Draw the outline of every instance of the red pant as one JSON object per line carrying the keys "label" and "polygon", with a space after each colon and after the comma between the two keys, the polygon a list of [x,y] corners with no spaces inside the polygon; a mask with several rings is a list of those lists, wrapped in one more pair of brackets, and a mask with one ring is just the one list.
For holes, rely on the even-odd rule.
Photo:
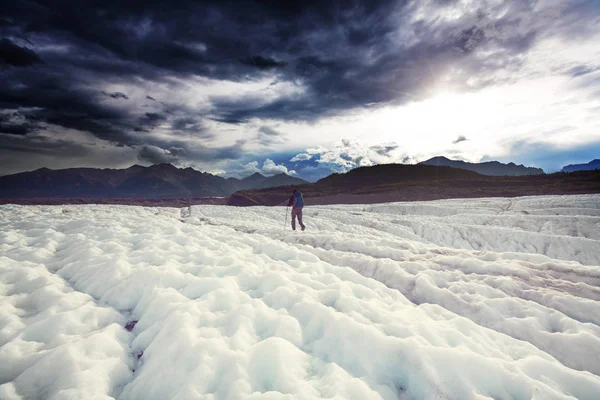
{"label": "red pant", "polygon": [[299,224],[301,227],[303,231],[305,227],[305,226],[302,221],[302,207],[298,207],[300,208],[292,208],[291,214],[292,222],[292,229],[295,230],[296,228],[296,216],[298,219]]}

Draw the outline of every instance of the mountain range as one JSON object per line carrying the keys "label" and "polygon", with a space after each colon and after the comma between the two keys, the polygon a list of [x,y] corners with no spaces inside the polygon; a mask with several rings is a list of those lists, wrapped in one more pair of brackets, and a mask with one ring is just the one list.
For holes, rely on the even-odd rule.
{"label": "mountain range", "polygon": [[[268,177],[255,173],[242,179],[221,177],[189,168],[178,168],[170,164],[158,164],[148,167],[137,165],[124,169],[73,168],[60,170],[43,169],[0,177],[0,203],[15,202],[22,204],[107,203],[171,206],[193,204],[276,205],[287,199],[291,185],[298,187],[310,198],[309,204],[366,203],[441,199],[446,198],[538,195],[543,194],[600,193],[600,171],[579,171],[568,173],[544,174],[541,169],[497,162],[469,163],[436,157],[415,165],[387,164],[357,168],[342,174],[334,173],[312,184],[284,173]],[[600,161],[595,160],[587,164],[565,166],[562,171],[577,169],[593,169]]]}
{"label": "mountain range", "polygon": [[306,184],[304,180],[283,174],[266,177],[258,173],[249,176],[243,179],[231,178],[224,178],[190,168],[181,169],[169,164],[158,164],[148,167],[137,165],[124,169],[75,168],[56,170],[46,168],[0,177],[0,197],[9,198],[144,198],[149,199],[199,197],[226,197],[239,190],[258,189],[280,186]]}
{"label": "mountain range", "polygon": [[562,172],[570,172],[586,170],[596,170],[596,169],[600,170],[600,159],[596,159],[584,164],[571,164],[563,167],[561,171]]}
{"label": "mountain range", "polygon": [[451,160],[442,156],[438,156],[422,162],[420,164],[435,166],[444,166],[463,169],[473,171],[485,176],[512,176],[535,175],[545,174],[543,170],[539,168],[530,167],[526,167],[522,165],[517,165],[511,162],[507,164],[504,164],[497,161],[493,161],[478,163],[471,163],[459,160]]}
{"label": "mountain range", "polygon": [[[388,202],[491,197],[505,197],[570,194],[600,193],[600,171],[579,171],[567,174],[561,173],[513,176],[488,176],[464,169],[444,166],[392,164],[382,164],[373,166],[357,168],[343,174],[333,174],[314,183],[297,186],[304,196],[306,205],[343,204],[368,204]],[[284,204],[289,194],[287,188],[275,188],[241,191],[235,193],[229,197],[227,204],[239,206]]]}

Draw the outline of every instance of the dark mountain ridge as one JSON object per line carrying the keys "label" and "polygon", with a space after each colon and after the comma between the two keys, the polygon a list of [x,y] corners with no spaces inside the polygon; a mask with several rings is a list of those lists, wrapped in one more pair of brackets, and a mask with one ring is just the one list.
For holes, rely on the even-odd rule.
{"label": "dark mountain ridge", "polygon": [[593,170],[600,170],[600,159],[595,159],[585,164],[571,164],[563,167],[561,171],[562,172],[572,172],[576,171]]}
{"label": "dark mountain ridge", "polygon": [[276,186],[306,184],[306,181],[283,174],[267,177],[257,173],[243,179],[231,178],[227,179],[190,168],[181,169],[169,164],[156,164],[149,167],[137,165],[124,169],[75,168],[56,170],[46,168],[0,177],[0,197],[7,198],[144,198],[149,199],[199,197],[225,197],[239,190],[265,188]]}
{"label": "dark mountain ridge", "polygon": [[504,164],[497,161],[493,161],[478,163],[471,163],[459,160],[451,160],[442,156],[438,156],[422,162],[420,164],[435,166],[445,166],[463,169],[473,171],[485,176],[512,176],[535,175],[544,174],[543,169],[531,167],[526,167],[522,165],[517,165],[511,162],[507,164]]}
{"label": "dark mountain ridge", "polygon": [[[362,204],[401,201],[414,201],[456,198],[498,197],[510,197],[534,195],[600,193],[600,171],[583,171],[571,173],[513,176],[487,176],[468,170],[443,166],[391,164],[384,164],[354,169],[344,174],[333,174],[314,183],[298,186],[305,198],[306,205],[328,204]],[[228,204],[240,206],[284,204],[289,194],[289,188],[270,188],[266,189],[239,191],[229,197]]]}
{"label": "dark mountain ridge", "polygon": [[280,186],[299,185],[306,184],[308,182],[298,178],[292,177],[284,173],[277,174],[270,177],[266,177],[257,172],[243,179],[229,178],[227,180],[236,190],[260,189]]}

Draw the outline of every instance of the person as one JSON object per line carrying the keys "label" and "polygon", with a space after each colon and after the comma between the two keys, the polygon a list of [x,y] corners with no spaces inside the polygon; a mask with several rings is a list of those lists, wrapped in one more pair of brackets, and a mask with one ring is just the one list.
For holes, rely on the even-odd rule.
{"label": "person", "polygon": [[294,189],[291,197],[288,202],[288,207],[291,206],[292,208],[291,214],[292,222],[292,229],[296,231],[296,216],[297,218],[302,231],[304,231],[306,227],[302,220],[302,211],[304,204],[302,195],[300,191]]}

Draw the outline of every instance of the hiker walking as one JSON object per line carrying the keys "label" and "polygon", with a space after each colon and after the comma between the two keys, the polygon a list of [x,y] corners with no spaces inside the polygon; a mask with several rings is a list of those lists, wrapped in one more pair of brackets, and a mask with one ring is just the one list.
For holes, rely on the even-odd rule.
{"label": "hiker walking", "polygon": [[292,229],[295,230],[296,228],[296,216],[297,218],[302,231],[304,231],[306,227],[303,223],[302,219],[303,199],[302,194],[298,190],[294,189],[292,195],[289,200],[288,205],[292,207],[291,215],[292,221]]}

